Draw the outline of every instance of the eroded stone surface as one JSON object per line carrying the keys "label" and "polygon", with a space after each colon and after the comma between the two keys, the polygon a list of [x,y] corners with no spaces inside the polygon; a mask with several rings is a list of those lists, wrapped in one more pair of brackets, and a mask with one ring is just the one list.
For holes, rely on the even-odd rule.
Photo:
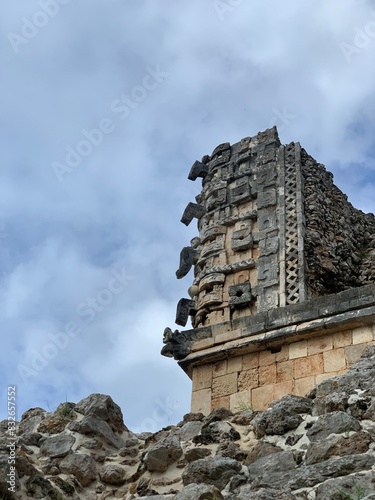
{"label": "eroded stone surface", "polygon": [[59,458],[63,457],[67,455],[71,449],[75,441],[75,437],[68,434],[60,434],[55,436],[47,438],[41,446],[40,450],[42,454],[48,456],[52,458]]}
{"label": "eroded stone surface", "polygon": [[91,484],[96,479],[97,475],[97,465],[95,461],[91,455],[83,454],[75,454],[77,453],[66,456],[60,464],[60,470],[64,473],[69,474],[73,474],[79,481],[82,486],[87,486]]}
{"label": "eroded stone surface", "polygon": [[188,465],[183,474],[183,481],[184,485],[197,482],[207,484],[213,485],[220,489],[223,489],[233,475],[238,474],[241,470],[241,465],[238,461],[225,457],[216,456],[218,457],[210,457],[194,461]]}
{"label": "eroded stone surface", "polygon": [[167,470],[168,466],[179,459],[183,452],[178,437],[174,435],[171,435],[159,441],[149,449],[144,458],[144,462],[147,470],[151,472],[154,471],[163,472]]}

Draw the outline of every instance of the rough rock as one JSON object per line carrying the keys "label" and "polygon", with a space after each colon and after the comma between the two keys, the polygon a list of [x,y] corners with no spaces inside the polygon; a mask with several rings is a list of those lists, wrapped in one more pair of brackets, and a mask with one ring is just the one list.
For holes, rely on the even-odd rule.
{"label": "rough rock", "polygon": [[20,444],[23,444],[31,446],[40,446],[40,442],[42,438],[43,437],[41,433],[35,432],[30,432],[32,433],[27,433],[23,434],[20,438]]}
{"label": "rough rock", "polygon": [[354,455],[368,452],[370,444],[373,440],[369,433],[363,431],[359,431],[348,437],[338,436],[332,436],[328,438],[311,443],[306,452],[306,464],[309,465],[315,463],[321,462],[335,455],[339,456]]}
{"label": "rough rock", "polygon": [[223,500],[224,498],[219,489],[212,485],[201,484],[191,483],[183,488],[181,492],[176,495],[175,500],[210,500],[208,499]]}
{"label": "rough rock", "polygon": [[334,433],[338,434],[343,433],[348,433],[351,431],[359,431],[361,427],[360,423],[353,417],[342,411],[337,411],[320,416],[314,423],[307,433],[307,435],[311,441],[315,441],[324,439]]}
{"label": "rough rock", "polygon": [[256,412],[255,412],[251,410],[248,410],[244,411],[239,414],[233,416],[231,420],[231,423],[238,425],[247,426],[251,423],[252,419],[256,416]]}
{"label": "rough rock", "polygon": [[238,461],[225,457],[215,456],[217,457],[209,457],[191,462],[187,467],[182,475],[183,483],[185,486],[192,483],[201,483],[214,485],[221,490],[225,487],[233,475],[238,474],[242,469],[241,465]]}
{"label": "rough rock", "polygon": [[50,481],[40,475],[35,475],[29,478],[28,478],[25,484],[28,497],[35,498],[40,498],[38,499],[47,498],[53,500],[58,500],[59,498],[58,496],[59,492],[52,485]]}
{"label": "rough rock", "polygon": [[296,466],[293,453],[290,451],[282,451],[259,459],[248,466],[249,475],[252,486],[263,487],[283,486],[286,485],[285,479],[290,476],[286,473],[294,470]]}
{"label": "rough rock", "polygon": [[70,421],[70,420],[64,417],[57,415],[53,415],[46,418],[41,421],[37,429],[37,433],[57,434],[62,432]]}
{"label": "rough rock", "polygon": [[252,490],[251,486],[247,485],[240,489],[240,493],[232,495],[227,498],[230,500],[291,500],[295,500],[296,497],[288,491],[278,489],[268,488],[262,488],[255,490],[257,491]]}
{"label": "rough rock", "polygon": [[212,443],[219,443],[226,440],[234,441],[240,439],[240,435],[228,422],[216,421],[211,422],[204,425],[201,430],[201,433],[193,438],[193,442],[197,444],[202,444],[206,445]]}
{"label": "rough rock", "polygon": [[42,444],[40,450],[42,454],[50,457],[51,458],[58,458],[65,457],[70,451],[72,447],[75,442],[75,437],[68,434],[61,434],[45,439]]}
{"label": "rough rock", "polygon": [[110,396],[99,394],[92,394],[75,405],[75,411],[86,416],[91,416],[93,415],[106,422],[111,428],[115,432],[121,433],[128,430],[124,424],[122,411],[118,405],[114,402]]}
{"label": "rough rock", "polygon": [[333,183],[333,175],[325,169],[323,165],[316,162],[303,148],[301,154],[302,166],[301,170],[303,178],[305,203],[306,230],[304,245],[309,269],[308,276],[309,286],[314,294],[319,295],[333,293],[367,283],[374,283],[375,277],[375,269],[374,262],[371,257],[375,244],[373,236],[375,232],[375,219],[373,214],[365,214],[348,203],[347,198]]}
{"label": "rough rock", "polygon": [[75,489],[73,485],[59,477],[54,477],[52,478],[51,479],[51,483],[52,482],[62,491],[65,496],[69,497],[73,497],[75,493]]}
{"label": "rough rock", "polygon": [[205,418],[203,414],[199,412],[200,413],[198,413],[191,412],[184,415],[183,418],[182,422],[179,423],[178,426],[182,426],[187,423],[190,422],[197,421],[201,421]]}
{"label": "rough rock", "polygon": [[203,423],[199,421],[190,421],[192,422],[188,422],[181,427],[181,433],[180,435],[181,441],[189,441],[191,440],[201,432],[203,425]]}
{"label": "rough rock", "polygon": [[224,407],[220,407],[213,410],[209,415],[205,417],[203,421],[207,425],[213,422],[219,421],[226,420],[233,416],[233,413],[228,409]]}
{"label": "rough rock", "polygon": [[102,437],[108,444],[114,447],[119,449],[124,447],[124,442],[122,438],[116,435],[108,423],[94,414],[89,416],[84,417],[80,422],[73,422],[69,425],[69,429],[82,434],[89,435],[98,435]]}
{"label": "rough rock", "polygon": [[216,455],[227,457],[234,459],[240,462],[244,462],[247,458],[248,452],[242,449],[239,444],[231,441],[223,441],[219,446],[217,450]]}
{"label": "rough rock", "polygon": [[316,500],[325,500],[337,497],[337,500],[347,500],[351,499],[355,500],[360,499],[371,499],[371,492],[374,499],[375,497],[375,472],[370,472],[368,473],[358,473],[347,476],[331,479],[329,479],[318,486],[316,490]]}
{"label": "rough rock", "polygon": [[[132,434],[127,429],[122,432],[114,431],[110,424],[112,417],[104,412],[105,422],[91,406],[91,415],[78,414],[75,406],[69,407],[68,425],[59,427],[58,412],[48,413],[41,409],[34,409],[25,414],[17,430],[16,472],[15,476],[17,491],[13,498],[92,500],[119,498],[130,500],[140,498],[176,500],[177,495],[196,495],[201,499],[222,498],[229,500],[257,499],[262,500],[341,500],[362,498],[370,500],[375,488],[375,420],[374,416],[375,400],[375,349],[370,349],[359,362],[352,366],[348,373],[321,384],[306,398],[288,397],[272,404],[269,410],[258,412],[247,411],[233,415],[225,410],[216,410],[206,417],[189,413],[178,426],[170,426],[155,433]],[[7,448],[7,421],[0,423],[0,493],[7,494],[6,472],[9,452]],[[203,435],[211,442],[203,447],[198,438]],[[294,425],[301,421],[297,431],[290,429],[290,422],[295,417]],[[101,407],[107,397],[97,398]],[[51,436],[51,429],[61,431]],[[233,441],[233,435],[240,438]]]}
{"label": "rough rock", "polygon": [[73,474],[79,481],[82,486],[87,486],[91,484],[96,478],[96,462],[91,455],[83,454],[73,454],[64,458],[60,465],[61,471],[67,474]]}
{"label": "rough rock", "polygon": [[271,403],[270,406],[273,411],[284,411],[289,413],[300,414],[311,414],[313,405],[311,399],[304,397],[293,395],[286,395],[279,400]]}
{"label": "rough rock", "polygon": [[45,412],[39,408],[34,409],[28,411],[31,413],[26,412],[22,417],[22,419],[19,425],[19,432],[22,434],[29,434],[37,431],[37,428],[44,417]]}
{"label": "rough rock", "polygon": [[125,472],[124,468],[115,464],[110,464],[103,466],[99,474],[101,481],[106,484],[118,486],[125,482]]}
{"label": "rough rock", "polygon": [[280,408],[273,408],[265,412],[258,414],[252,421],[252,423],[256,437],[260,438],[266,435],[282,435],[289,431],[297,428],[304,419],[298,414],[294,414]]}
{"label": "rough rock", "polygon": [[370,470],[375,463],[375,456],[367,454],[360,454],[350,456],[335,458],[331,458],[328,460],[321,463],[304,467],[294,471],[293,476],[289,478],[288,485],[292,490],[314,486],[324,481],[330,477],[335,477],[346,476],[353,473],[368,470]]}
{"label": "rough rock", "polygon": [[150,448],[146,454],[143,460],[147,470],[151,472],[154,471],[163,472],[167,470],[168,466],[179,459],[183,453],[179,440],[174,434],[172,436],[162,439]]}
{"label": "rough rock", "polygon": [[38,475],[38,470],[32,465],[31,461],[27,457],[27,455],[23,455],[22,456],[21,451],[16,458],[16,468],[18,473],[18,477],[21,478],[25,476],[31,476]]}
{"label": "rough rock", "polygon": [[283,451],[282,448],[276,446],[270,443],[259,441],[254,445],[248,453],[245,462],[246,466],[254,462],[263,457],[266,457],[273,454]]}

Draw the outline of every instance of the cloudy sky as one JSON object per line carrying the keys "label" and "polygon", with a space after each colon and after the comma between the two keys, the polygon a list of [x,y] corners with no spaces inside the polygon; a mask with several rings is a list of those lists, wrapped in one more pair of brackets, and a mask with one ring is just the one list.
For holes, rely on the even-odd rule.
{"label": "cloudy sky", "polygon": [[28,408],[38,406],[53,411],[61,401],[78,401],[93,392],[110,394],[122,408],[126,424],[134,430],[151,430],[176,422],[189,410],[191,382],[174,361],[160,356],[164,327],[174,327],[176,305],[192,282],[191,274],[179,281],[175,277],[180,251],[196,233],[195,223],[187,228],[178,222],[187,203],[199,192],[199,183],[186,180],[192,163],[224,141],[234,142],[277,124],[282,143],[296,141],[334,173],[336,184],[347,194],[352,204],[366,212],[375,212],[375,2],[360,0],[290,0],[286,1],[244,0],[1,0],[1,110],[0,254],[1,396],[0,418],[6,418],[6,386],[18,385],[18,418]]}

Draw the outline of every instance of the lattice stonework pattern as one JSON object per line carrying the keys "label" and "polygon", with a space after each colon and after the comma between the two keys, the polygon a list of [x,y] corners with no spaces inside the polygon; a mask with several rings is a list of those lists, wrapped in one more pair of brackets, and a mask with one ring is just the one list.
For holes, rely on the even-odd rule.
{"label": "lattice stonework pattern", "polygon": [[285,297],[286,305],[300,302],[305,299],[304,280],[303,233],[303,213],[300,166],[300,149],[298,144],[292,144],[285,147],[284,177],[285,187],[285,241],[284,245],[285,249]]}

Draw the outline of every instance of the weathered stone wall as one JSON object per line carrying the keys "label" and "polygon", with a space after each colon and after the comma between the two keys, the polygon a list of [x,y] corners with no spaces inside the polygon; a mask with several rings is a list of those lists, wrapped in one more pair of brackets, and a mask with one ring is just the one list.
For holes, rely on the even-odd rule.
{"label": "weathered stone wall", "polygon": [[367,285],[330,295],[312,299],[304,303],[291,305],[209,327],[187,331],[182,335],[177,331],[169,341],[170,353],[184,354],[177,357],[181,366],[193,380],[192,409],[206,414],[219,405],[235,410],[241,403],[249,404],[258,409],[264,409],[273,399],[288,394],[303,394],[325,378],[342,373],[356,360],[367,346],[373,344],[375,339],[375,285]]}
{"label": "weathered stone wall", "polygon": [[272,399],[288,393],[299,395],[312,388],[325,377],[338,374],[347,369],[355,354],[374,341],[375,271],[375,215],[363,213],[352,206],[345,195],[333,184],[333,176],[302,149],[299,143],[281,144],[275,127],[231,145],[225,142],[192,166],[188,179],[202,178],[202,191],[186,209],[181,220],[186,225],[197,217],[199,234],[182,252],[177,277],[182,279],[194,266],[194,282],[189,289],[190,299],[181,299],[177,308],[176,323],[184,327],[190,315],[194,330],[172,332],[170,328],[165,329],[163,354],[175,358],[193,380],[192,408],[206,413],[219,406],[231,408],[243,400],[258,409],[266,407]]}
{"label": "weathered stone wall", "polygon": [[202,191],[196,198],[196,203],[189,203],[180,221],[188,225],[194,217],[198,219],[199,236],[193,239],[190,247],[186,247],[181,251],[180,266],[176,274],[178,279],[184,277],[194,264],[194,283],[189,289],[190,299],[181,299],[178,305],[176,319],[177,324],[185,326],[188,316],[192,316],[192,323],[195,328],[219,323],[259,312],[279,305],[279,254],[280,226],[277,220],[277,195],[279,179],[278,153],[280,144],[276,128],[260,133],[255,137],[248,137],[233,145],[226,143],[219,145],[211,154],[194,163],[189,175],[190,181],[202,177]]}
{"label": "weathered stone wall", "polygon": [[235,412],[246,406],[251,407],[255,410],[265,410],[272,401],[288,394],[303,396],[323,380],[344,373],[353,362],[357,361],[368,346],[375,345],[375,324],[323,335],[283,345],[277,353],[271,349],[264,349],[193,368],[191,411],[207,414],[217,407],[226,407]]}
{"label": "weathered stone wall", "polygon": [[333,293],[375,282],[375,216],[358,211],[347,201],[347,197],[332,183],[333,176],[304,151],[297,142],[281,146],[275,127],[232,145],[225,143],[218,146],[211,154],[194,163],[189,174],[190,181],[202,178],[202,191],[196,198],[196,203],[189,203],[180,221],[187,225],[196,217],[198,221],[199,236],[193,239],[190,246],[182,249],[177,277],[182,279],[194,266],[194,282],[189,289],[190,299],[182,298],[177,307],[176,323],[185,327],[189,315],[195,328],[216,324],[279,307],[304,301],[312,297]]}
{"label": "weathered stone wall", "polygon": [[335,293],[349,288],[356,287],[369,283],[375,283],[375,214],[366,214],[356,209],[348,202],[347,198],[333,183],[333,175],[327,171],[323,165],[318,163],[302,149],[302,172],[304,183],[305,213],[306,224],[305,241],[304,245],[308,271],[306,276],[309,289],[313,296]]}

